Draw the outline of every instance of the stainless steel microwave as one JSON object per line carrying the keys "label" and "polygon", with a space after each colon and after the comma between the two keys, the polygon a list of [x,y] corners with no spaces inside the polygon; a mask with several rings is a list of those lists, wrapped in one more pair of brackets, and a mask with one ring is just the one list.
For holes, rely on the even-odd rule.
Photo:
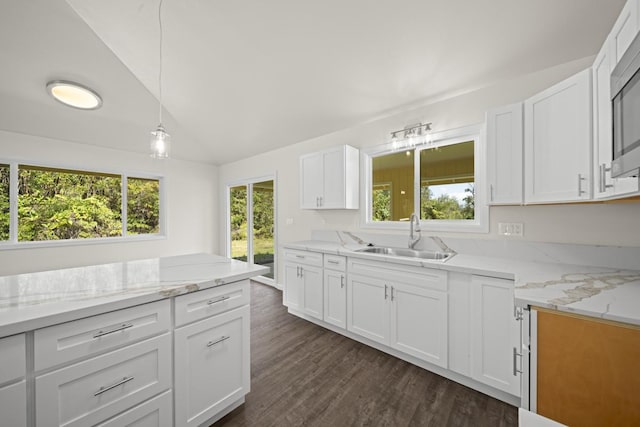
{"label": "stainless steel microwave", "polygon": [[611,76],[611,88],[613,119],[613,155],[611,173],[612,178],[635,176],[640,175],[640,34],[638,34],[632,42],[614,69]]}

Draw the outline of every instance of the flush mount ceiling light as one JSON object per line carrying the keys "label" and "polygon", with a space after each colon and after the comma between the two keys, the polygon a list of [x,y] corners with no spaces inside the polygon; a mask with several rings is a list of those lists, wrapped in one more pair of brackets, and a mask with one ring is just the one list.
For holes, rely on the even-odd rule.
{"label": "flush mount ceiling light", "polygon": [[102,104],[102,99],[96,92],[89,88],[74,82],[59,80],[55,80],[47,83],[47,90],[52,97],[59,102],[78,109],[91,110],[99,108]]}
{"label": "flush mount ceiling light", "polygon": [[420,123],[406,126],[401,130],[391,132],[391,141],[394,150],[401,147],[412,147],[416,145],[430,142],[430,132],[432,123],[427,123],[425,124]]}
{"label": "flush mount ceiling light", "polygon": [[162,48],[163,36],[161,12],[162,12],[162,4],[163,0],[160,0],[158,10],[158,18],[160,38],[159,49],[159,75],[158,79],[159,91],[159,124],[156,129],[157,130],[151,132],[151,139],[150,143],[151,157],[158,159],[164,159],[168,158],[171,145],[171,136],[165,130],[162,124]]}

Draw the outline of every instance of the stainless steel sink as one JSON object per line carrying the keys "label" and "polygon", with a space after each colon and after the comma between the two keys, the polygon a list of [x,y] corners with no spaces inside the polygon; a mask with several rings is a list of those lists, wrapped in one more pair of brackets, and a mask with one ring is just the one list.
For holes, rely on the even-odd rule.
{"label": "stainless steel sink", "polygon": [[368,247],[366,248],[359,249],[355,251],[358,252],[369,253],[401,257],[416,258],[440,261],[445,261],[455,254],[454,253],[433,251],[416,250],[405,248],[383,247]]}

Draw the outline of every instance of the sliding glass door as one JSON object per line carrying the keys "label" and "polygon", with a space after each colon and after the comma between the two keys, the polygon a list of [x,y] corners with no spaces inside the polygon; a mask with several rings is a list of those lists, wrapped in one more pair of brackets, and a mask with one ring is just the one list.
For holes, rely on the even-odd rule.
{"label": "sliding glass door", "polygon": [[269,267],[269,272],[262,276],[270,281],[275,281],[274,268],[275,244],[275,215],[274,180],[271,178],[245,182],[239,185],[229,186],[229,210],[228,214],[229,234],[229,252],[231,258]]}

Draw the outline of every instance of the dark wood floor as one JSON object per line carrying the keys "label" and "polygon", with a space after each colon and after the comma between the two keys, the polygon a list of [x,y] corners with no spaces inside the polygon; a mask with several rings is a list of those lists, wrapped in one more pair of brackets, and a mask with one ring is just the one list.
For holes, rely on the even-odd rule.
{"label": "dark wood floor", "polygon": [[244,404],[216,423],[215,427],[230,426],[394,426],[517,426],[517,409],[507,404],[345,337],[289,314],[283,305],[281,292],[268,286],[252,283],[251,299],[251,390]]}

